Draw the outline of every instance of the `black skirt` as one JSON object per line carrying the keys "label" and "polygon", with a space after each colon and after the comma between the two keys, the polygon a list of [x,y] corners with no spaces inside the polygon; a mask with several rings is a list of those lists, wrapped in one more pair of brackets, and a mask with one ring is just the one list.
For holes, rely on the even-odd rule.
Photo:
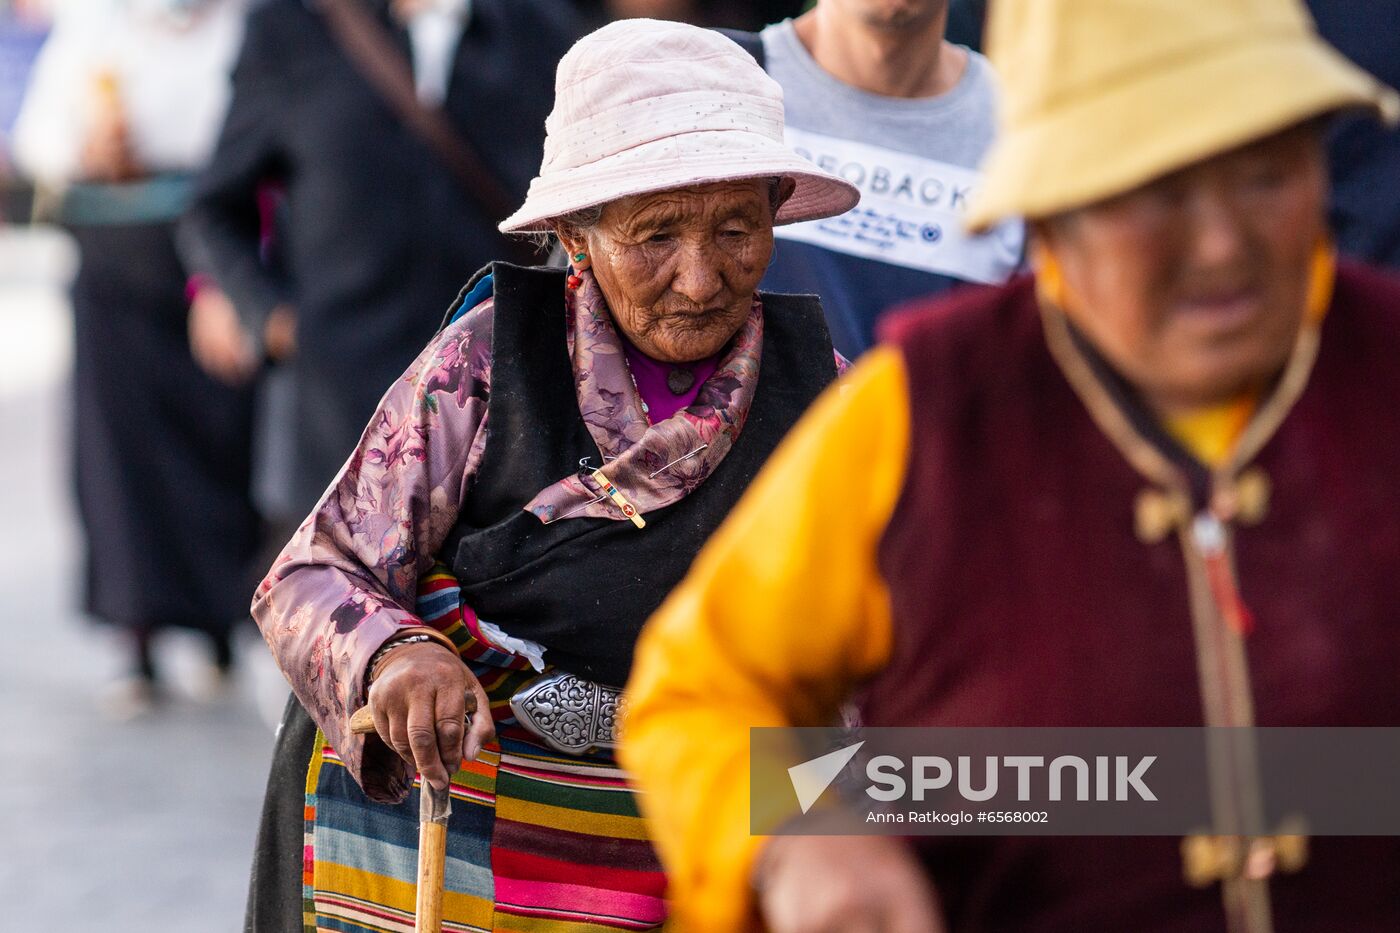
{"label": "black skirt", "polygon": [[251,595],[259,527],[250,496],[252,391],[231,388],[206,375],[193,359],[188,343],[185,273],[177,257],[170,224],[74,227],[81,263],[72,291],[75,325],[73,452],[79,514],[87,539],[85,609],[100,620],[133,627],[185,626],[219,633],[246,615]]}
{"label": "black skirt", "polygon": [[289,699],[278,732],[262,812],[251,874],[244,929],[246,933],[303,933],[303,881],[304,820],[307,770],[315,748],[316,725],[293,694]]}

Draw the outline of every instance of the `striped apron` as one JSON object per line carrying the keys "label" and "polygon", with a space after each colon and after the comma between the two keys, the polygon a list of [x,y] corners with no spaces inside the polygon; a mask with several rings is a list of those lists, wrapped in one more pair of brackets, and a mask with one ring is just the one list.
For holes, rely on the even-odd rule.
{"label": "striped apron", "polygon": [[[665,918],[664,879],[626,776],[608,752],[572,757],[551,750],[515,721],[508,699],[537,676],[525,659],[497,648],[470,623],[464,625],[456,579],[440,565],[421,580],[417,611],[423,621],[450,636],[489,696],[499,738],[452,777],[444,899],[444,933],[597,933],[659,929]],[[399,805],[374,804],[363,793],[320,734],[307,776],[304,918],[306,930],[342,933],[413,933],[420,785]]]}

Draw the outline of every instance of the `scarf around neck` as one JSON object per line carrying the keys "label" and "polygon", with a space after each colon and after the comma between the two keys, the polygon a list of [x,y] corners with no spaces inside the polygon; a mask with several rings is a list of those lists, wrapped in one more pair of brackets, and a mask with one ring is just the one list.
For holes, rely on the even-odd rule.
{"label": "scarf around neck", "polygon": [[[756,391],[762,351],[763,319],[761,302],[755,294],[749,315],[720,357],[715,370],[703,383],[693,403],[666,419],[650,425],[628,366],[625,349],[594,275],[585,269],[579,289],[566,292],[566,328],[580,414],[604,461],[589,461],[588,469],[602,468],[602,472],[643,515],[678,502],[704,482],[721,463],[742,430]],[[592,478],[572,473],[543,490],[524,507],[543,522],[584,517],[628,520],[609,498],[591,502],[603,493]]]}

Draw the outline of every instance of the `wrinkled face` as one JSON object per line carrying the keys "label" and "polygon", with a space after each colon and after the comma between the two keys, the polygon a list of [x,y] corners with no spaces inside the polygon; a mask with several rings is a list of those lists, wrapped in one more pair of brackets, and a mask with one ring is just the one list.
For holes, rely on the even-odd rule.
{"label": "wrinkled face", "polygon": [[754,292],[768,265],[773,247],[773,216],[768,181],[753,179],[715,183],[624,198],[606,205],[597,224],[581,230],[559,228],[560,236],[571,255],[583,251],[588,257],[575,266],[591,268],[606,299],[615,324],[631,342],[650,357],[667,362],[690,362],[718,353],[743,324],[749,314]]}
{"label": "wrinkled face", "polygon": [[1317,129],[1305,125],[1215,157],[1113,199],[1041,222],[1036,233],[1059,261],[1070,300],[1067,312],[1091,341],[1159,412],[1173,412],[1229,401],[1246,392],[1262,390],[1288,359],[1305,314],[1311,256],[1324,233],[1327,184],[1324,158]]}
{"label": "wrinkled face", "polygon": [[821,0],[821,4],[842,15],[850,17],[869,28],[896,30],[925,27],[937,18],[945,14],[949,0]]}

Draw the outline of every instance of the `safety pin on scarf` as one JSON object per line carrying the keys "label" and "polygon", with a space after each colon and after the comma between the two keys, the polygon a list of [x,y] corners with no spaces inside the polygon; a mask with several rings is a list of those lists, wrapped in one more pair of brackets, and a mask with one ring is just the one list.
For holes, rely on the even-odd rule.
{"label": "safety pin on scarf", "polygon": [[610,499],[629,520],[639,529],[645,528],[645,521],[637,509],[600,469],[592,469],[587,465],[591,457],[584,457],[579,461],[580,475],[586,471],[602,490],[605,497]]}
{"label": "safety pin on scarf", "polygon": [[[595,503],[607,498],[606,494],[602,494],[579,505],[564,514],[556,516],[542,523],[548,525],[571,516],[585,509]],[[579,462],[579,468],[578,473],[581,479],[587,473],[588,469],[587,464],[591,457],[584,457]]]}
{"label": "safety pin on scarf", "polygon": [[639,529],[645,528],[645,522],[638,510],[631,503],[599,469],[594,469],[589,466],[590,457],[584,457],[579,460],[579,477],[590,476],[603,490],[603,494],[597,496],[563,514],[551,519],[543,524],[550,524],[568,517],[604,499],[611,499],[628,519]]}
{"label": "safety pin on scarf", "polygon": [[649,474],[648,479],[653,479],[658,475],[675,465],[694,456],[708,447],[708,444],[703,444],[688,453],[674,460],[655,471]]}
{"label": "safety pin on scarf", "polygon": [[[590,457],[584,457],[579,460],[579,477],[589,476],[603,489],[603,493],[579,505],[567,512],[548,520],[543,524],[551,524],[575,514],[604,499],[611,499],[629,520],[639,529],[645,527],[645,522],[640,513],[599,469],[592,469],[589,465]],[[707,448],[709,444],[703,444],[688,453],[679,457],[648,475],[648,479],[653,479],[673,466],[694,456]]]}

